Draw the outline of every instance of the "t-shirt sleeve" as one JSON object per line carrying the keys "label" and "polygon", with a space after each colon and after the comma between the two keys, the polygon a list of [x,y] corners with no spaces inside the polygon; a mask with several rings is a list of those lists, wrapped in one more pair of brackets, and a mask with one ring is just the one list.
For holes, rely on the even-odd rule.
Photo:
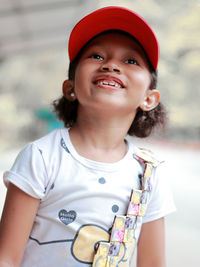
{"label": "t-shirt sleeve", "polygon": [[171,188],[169,178],[167,175],[167,171],[165,163],[161,163],[158,167],[153,170],[153,176],[151,180],[152,189],[150,193],[149,202],[145,216],[143,218],[143,223],[153,221],[165,216],[170,213],[175,211],[176,210],[174,202]]}
{"label": "t-shirt sleeve", "polygon": [[20,189],[29,195],[36,198],[41,199],[44,197],[47,184],[47,175],[45,163],[41,152],[39,148],[32,143],[26,146],[18,155],[10,171],[5,172],[3,177],[5,185],[8,186],[8,183],[12,183]]}

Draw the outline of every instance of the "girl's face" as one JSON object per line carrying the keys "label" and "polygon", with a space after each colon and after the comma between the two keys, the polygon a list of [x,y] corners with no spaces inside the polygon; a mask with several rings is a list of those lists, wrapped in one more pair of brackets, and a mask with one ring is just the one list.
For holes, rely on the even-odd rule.
{"label": "girl's face", "polygon": [[135,115],[138,108],[140,106],[146,101],[148,94],[151,90],[149,89],[150,81],[150,74],[148,65],[142,48],[131,38],[125,35],[118,33],[111,33],[107,34],[104,34],[92,40],[84,50],[79,60],[75,73],[74,86],[75,93],[79,103],[79,110],[89,109],[92,112],[96,111],[101,112],[107,112],[107,114],[130,114]]}

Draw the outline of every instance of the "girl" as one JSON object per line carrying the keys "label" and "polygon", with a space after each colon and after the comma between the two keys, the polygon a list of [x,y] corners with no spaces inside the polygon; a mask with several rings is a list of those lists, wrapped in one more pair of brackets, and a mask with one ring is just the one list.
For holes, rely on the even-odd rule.
{"label": "girl", "polygon": [[[158,43],[150,26],[140,17],[130,10],[119,7],[108,7],[95,11],[84,18],[74,27],[69,40],[69,56],[70,60],[69,77],[63,84],[63,96],[54,102],[54,108],[59,118],[64,121],[65,128],[55,130],[46,136],[27,145],[19,154],[11,170],[4,174],[4,181],[8,188],[0,229],[0,266],[64,266],[76,267],[84,266],[130,266],[133,252],[135,242],[138,248],[137,267],[165,267],[164,242],[164,216],[174,210],[173,199],[165,181],[159,175],[159,162],[146,152],[141,151],[125,139],[127,134],[142,137],[148,137],[155,125],[164,123],[165,113],[160,101],[160,93],[156,89],[158,54]],[[133,188],[134,190],[128,206],[130,196]],[[109,252],[105,252],[109,245]],[[103,265],[101,259],[105,260]]]}

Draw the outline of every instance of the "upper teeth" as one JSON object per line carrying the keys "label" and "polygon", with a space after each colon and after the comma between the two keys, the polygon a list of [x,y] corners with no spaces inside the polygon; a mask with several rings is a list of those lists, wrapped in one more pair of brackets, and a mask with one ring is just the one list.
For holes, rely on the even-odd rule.
{"label": "upper teeth", "polygon": [[121,85],[116,82],[112,81],[106,81],[102,80],[97,82],[99,83],[97,84],[103,85],[107,85],[114,86],[118,88],[121,88]]}

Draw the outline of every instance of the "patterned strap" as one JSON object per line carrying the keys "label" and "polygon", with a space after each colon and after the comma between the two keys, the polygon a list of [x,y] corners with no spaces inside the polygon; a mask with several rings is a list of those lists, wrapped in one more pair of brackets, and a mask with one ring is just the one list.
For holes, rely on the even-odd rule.
{"label": "patterned strap", "polygon": [[[136,189],[133,189],[131,195],[126,215],[119,215],[115,216],[110,238],[110,242],[100,242],[96,253],[93,262],[93,267],[122,267],[129,266],[130,259],[133,254],[135,248],[136,242],[135,235],[135,231],[137,227],[137,216],[144,216],[146,211],[148,201],[149,193],[151,190],[151,185],[150,180],[152,173],[153,167],[157,167],[160,163],[160,161],[156,160],[148,151],[143,149],[139,149],[137,153],[133,155],[140,163],[144,165],[144,170],[142,180],[142,186],[140,190]],[[127,254],[126,255],[126,261],[120,261],[123,255]]]}

